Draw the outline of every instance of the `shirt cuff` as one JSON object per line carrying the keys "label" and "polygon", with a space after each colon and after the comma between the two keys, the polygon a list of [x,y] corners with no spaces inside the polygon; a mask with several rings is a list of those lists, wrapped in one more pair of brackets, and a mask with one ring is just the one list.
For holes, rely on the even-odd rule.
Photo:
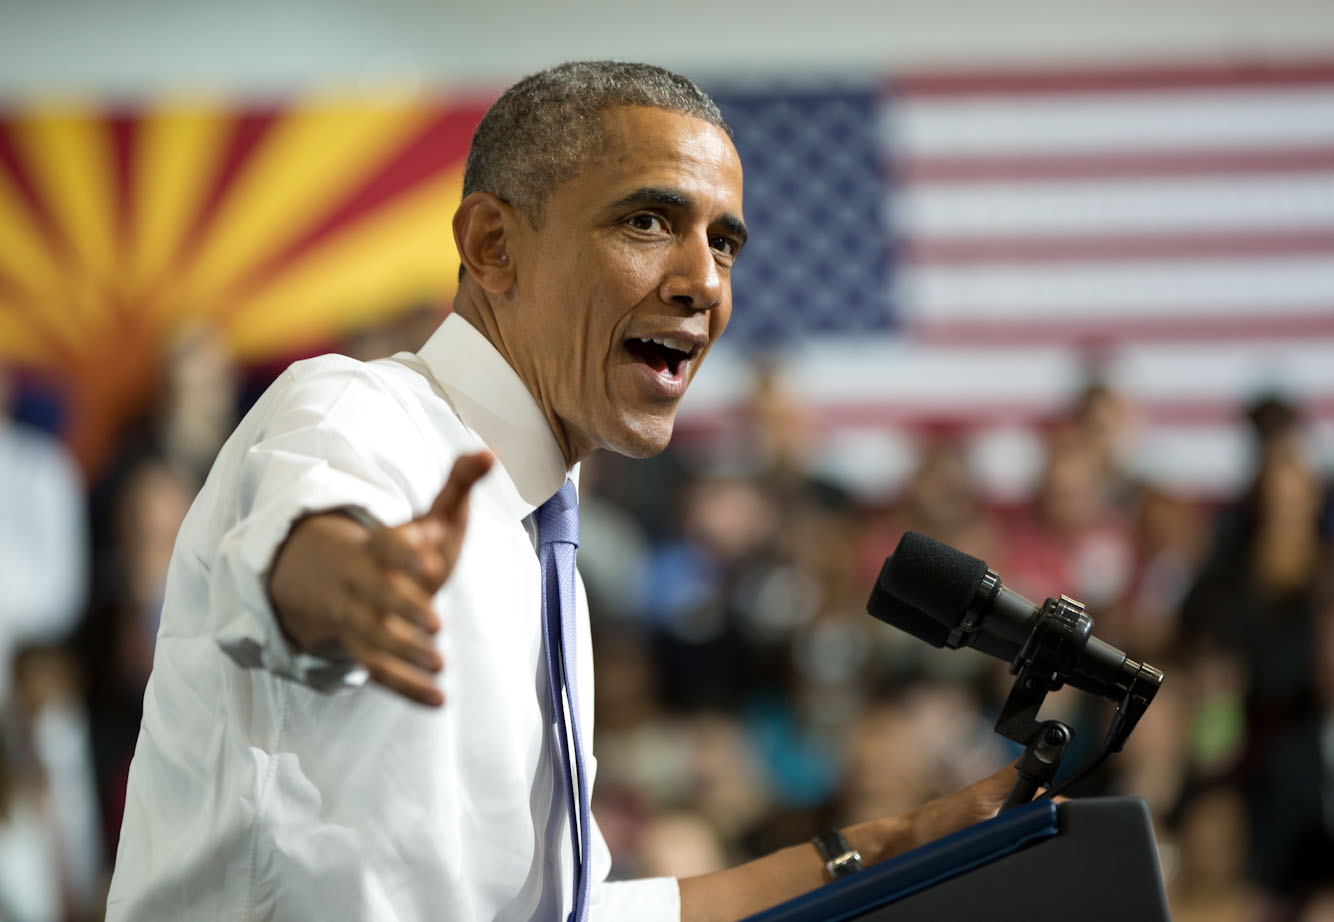
{"label": "shirt cuff", "polygon": [[639,922],[680,922],[681,915],[679,883],[675,877],[659,878],[648,878],[630,881],[606,882],[595,888],[589,915],[591,922],[621,922],[631,918]]}
{"label": "shirt cuff", "polygon": [[[341,649],[301,650],[294,646],[280,626],[266,590],[274,556],[296,522],[306,515],[335,511],[344,512],[368,527],[409,515],[397,501],[369,488],[362,496],[350,496],[344,483],[338,501],[305,503],[250,516],[223,537],[210,584],[210,609],[220,620],[214,637],[219,647],[243,668],[261,668],[324,692],[366,684],[368,673]],[[319,494],[307,483],[305,492]]]}

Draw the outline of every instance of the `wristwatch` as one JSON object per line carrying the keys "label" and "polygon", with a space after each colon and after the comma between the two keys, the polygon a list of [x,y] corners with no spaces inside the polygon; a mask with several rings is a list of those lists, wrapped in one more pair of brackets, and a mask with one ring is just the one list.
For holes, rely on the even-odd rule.
{"label": "wristwatch", "polygon": [[815,836],[811,842],[824,860],[826,869],[832,879],[836,880],[862,870],[863,866],[860,854],[850,844],[839,830],[833,829]]}

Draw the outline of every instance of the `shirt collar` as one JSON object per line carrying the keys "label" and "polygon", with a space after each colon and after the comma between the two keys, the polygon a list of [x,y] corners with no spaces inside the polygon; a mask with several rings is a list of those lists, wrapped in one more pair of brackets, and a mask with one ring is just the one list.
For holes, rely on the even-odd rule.
{"label": "shirt collar", "polygon": [[[491,449],[512,480],[529,513],[556,492],[568,476],[564,458],[545,415],[516,372],[481,332],[458,314],[450,314],[417,354],[445,393],[456,413]],[[577,465],[570,475],[577,481]]]}

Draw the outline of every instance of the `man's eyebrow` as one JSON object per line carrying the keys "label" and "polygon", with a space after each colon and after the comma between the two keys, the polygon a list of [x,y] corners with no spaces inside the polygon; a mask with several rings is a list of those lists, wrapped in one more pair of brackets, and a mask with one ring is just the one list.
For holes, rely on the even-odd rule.
{"label": "man's eyebrow", "polygon": [[[690,203],[690,198],[678,190],[670,187],[650,187],[640,187],[609,206],[614,209],[644,205],[655,205],[675,207],[687,207]],[[748,238],[748,231],[744,222],[736,215],[726,214],[719,218],[724,227],[737,238],[740,244],[744,244]]]}
{"label": "man's eyebrow", "polygon": [[689,198],[678,190],[668,187],[640,187],[621,199],[613,203],[611,207],[616,208],[638,205],[648,205],[652,204],[677,207],[684,207],[690,204]]}
{"label": "man's eyebrow", "polygon": [[720,220],[723,225],[738,239],[738,245],[744,245],[748,238],[748,231],[746,225],[739,217],[729,214],[725,214]]}

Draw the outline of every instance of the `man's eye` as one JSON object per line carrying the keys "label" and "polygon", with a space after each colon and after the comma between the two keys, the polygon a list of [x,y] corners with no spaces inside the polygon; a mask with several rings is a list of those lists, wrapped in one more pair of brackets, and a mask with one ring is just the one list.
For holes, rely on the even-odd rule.
{"label": "man's eye", "polygon": [[638,230],[649,232],[658,231],[665,228],[665,222],[661,216],[650,213],[638,213],[626,219],[626,223]]}
{"label": "man's eye", "polygon": [[713,236],[709,241],[711,248],[730,256],[735,256],[739,248],[737,241],[729,237],[721,236]]}

